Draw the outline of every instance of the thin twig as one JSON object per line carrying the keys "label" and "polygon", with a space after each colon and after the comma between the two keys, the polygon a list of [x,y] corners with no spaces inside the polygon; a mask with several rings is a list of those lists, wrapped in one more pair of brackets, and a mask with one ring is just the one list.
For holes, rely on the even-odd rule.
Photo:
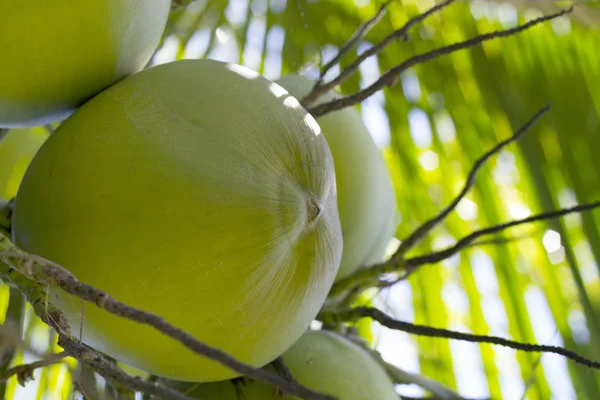
{"label": "thin twig", "polygon": [[[467,179],[460,193],[453,199],[451,203],[436,216],[422,224],[411,234],[406,239],[402,241],[390,259],[382,263],[368,268],[360,269],[352,275],[335,283],[331,291],[331,295],[336,295],[343,292],[357,288],[357,284],[363,282],[364,278],[372,278],[379,277],[388,272],[397,272],[404,264],[404,255],[422,240],[436,226],[440,223],[452,212],[473,186],[478,172],[492,156],[498,153],[508,145],[518,140],[525,135],[542,116],[550,110],[550,106],[546,105],[535,114],[509,138],[499,143],[476,160],[468,174]],[[378,279],[377,286],[381,288],[394,285],[399,281],[406,277],[403,276],[393,281]]]}
{"label": "thin twig", "polygon": [[600,201],[592,203],[579,205],[569,208],[561,209],[542,213],[519,220],[511,221],[506,223],[493,226],[476,231],[462,238],[454,245],[440,251],[434,252],[420,256],[406,259],[403,263],[405,270],[403,274],[392,282],[382,282],[379,287],[387,287],[392,286],[401,281],[405,280],[417,270],[421,266],[429,264],[434,264],[449,258],[472,245],[477,238],[490,234],[497,233],[509,228],[516,226],[534,222],[557,218],[568,214],[585,212],[600,207]]}
{"label": "thin twig", "polygon": [[442,250],[403,260],[399,260],[391,259],[387,261],[358,271],[349,277],[339,281],[335,284],[330,293],[334,295],[340,294],[363,283],[374,280],[379,283],[380,278],[387,274],[393,273],[404,272],[401,276],[392,282],[380,282],[378,286],[390,286],[408,278],[419,267],[425,265],[438,263],[453,256],[462,250],[467,248],[479,238],[488,235],[498,233],[510,228],[531,223],[554,219],[565,216],[570,214],[588,212],[600,207],[600,201],[581,204],[572,207],[549,211],[538,214],[522,219],[510,221],[502,224],[492,226],[475,231],[461,239],[453,245]]}
{"label": "thin twig", "polygon": [[[411,19],[403,26],[384,38],[381,42],[371,47],[358,56],[356,60],[342,71],[338,76],[328,83],[323,84],[323,79],[324,73],[322,73],[320,79],[318,80],[310,93],[302,99],[301,103],[306,107],[312,104],[320,95],[341,84],[358,71],[361,64],[368,58],[379,53],[395,40],[400,39],[408,40],[408,31],[415,25],[421,22],[431,15],[439,11],[454,2],[456,0],[446,0],[429,9],[425,12]],[[330,68],[331,61],[327,66]],[[382,8],[387,6],[387,2]],[[340,56],[336,63],[342,57]]]}
{"label": "thin twig", "polygon": [[365,351],[369,352],[372,356],[386,371],[395,384],[404,385],[416,385],[428,392],[436,399],[443,400],[466,400],[456,392],[436,381],[421,375],[407,372],[385,361],[379,352],[368,347],[364,347]]}
{"label": "thin twig", "polygon": [[537,230],[528,234],[521,235],[505,237],[501,237],[476,241],[468,245],[467,248],[479,247],[488,246],[497,246],[509,244],[520,241],[533,238],[535,234],[539,233]]}
{"label": "thin twig", "polygon": [[499,143],[478,159],[477,159],[472,168],[461,191],[447,207],[441,211],[438,215],[419,226],[415,231],[404,240],[400,244],[394,255],[395,258],[402,257],[428,235],[432,229],[444,220],[457,206],[475,184],[477,174],[489,159],[510,144],[519,140],[527,133],[542,116],[550,110],[550,106],[547,105],[541,109],[528,121],[509,138]]}
{"label": "thin twig", "polygon": [[[277,373],[282,376],[289,381],[298,383],[296,379],[291,371],[285,362],[282,357],[277,357],[271,364]],[[282,397],[288,394],[281,390],[277,389],[278,394]]]}
{"label": "thin twig", "polygon": [[[114,380],[123,386],[134,390],[153,395],[166,400],[195,400],[192,398],[184,395],[173,389],[160,386],[152,382],[145,381],[138,377],[129,376],[121,369],[109,361],[101,354],[91,349],[72,337],[66,317],[63,312],[47,300],[45,287],[32,279],[28,278],[0,257],[0,276],[3,281],[18,289],[23,294],[37,316],[58,333],[58,344],[72,356],[98,373],[108,380]],[[0,248],[17,249],[0,232]]]}
{"label": "thin twig", "polygon": [[377,308],[363,307],[354,308],[332,312],[323,313],[319,316],[324,319],[334,319],[338,321],[349,322],[355,322],[360,319],[365,318],[370,318],[378,322],[382,325],[388,328],[422,336],[451,339],[465,341],[475,343],[485,343],[498,345],[511,348],[519,351],[549,353],[561,355],[577,363],[593,369],[600,369],[600,363],[589,359],[577,353],[559,346],[531,344],[514,341],[494,336],[471,334],[410,323],[394,319]]}
{"label": "thin twig", "polygon": [[572,12],[574,5],[559,12],[546,16],[539,17],[526,23],[510,29],[498,31],[480,35],[465,41],[434,49],[428,52],[419,54],[408,59],[387,71],[375,82],[369,86],[353,94],[318,105],[308,109],[308,112],[316,118],[333,111],[358,104],[380,90],[394,82],[400,73],[416,65],[425,63],[444,55],[457,51],[477,46],[485,42],[493,39],[511,36],[526,30],[545,21],[555,19],[571,12]]}
{"label": "thin twig", "polygon": [[36,369],[46,367],[60,362],[70,354],[64,351],[59,353],[49,355],[43,359],[35,362],[20,365],[12,367],[0,376],[0,381],[4,382],[14,375],[17,375],[18,382],[22,385],[33,378],[33,374]]}
{"label": "thin twig", "polygon": [[350,50],[357,45],[359,41],[363,39],[366,35],[383,17],[386,14],[388,5],[393,0],[387,0],[380,8],[376,15],[359,26],[359,27],[356,31],[339,50],[337,55],[322,68],[319,81],[321,81],[328,71],[344,57],[348,52]]}
{"label": "thin twig", "polygon": [[[360,269],[352,275],[335,283],[331,291],[331,295],[335,295],[357,287],[357,284],[363,282],[364,278],[372,278],[379,277],[388,272],[397,272],[404,264],[404,259],[405,254],[422,240],[431,230],[445,219],[456,207],[474,185],[478,172],[492,156],[498,153],[508,145],[518,140],[529,131],[538,120],[546,113],[550,110],[550,106],[547,105],[538,111],[522,126],[509,138],[499,143],[476,160],[468,175],[465,184],[460,192],[447,207],[434,217],[421,225],[401,243],[389,260],[371,267]],[[404,279],[402,276],[400,279],[392,281],[384,281],[378,279],[378,287],[387,287],[393,285],[399,280]]]}
{"label": "thin twig", "polygon": [[303,99],[303,104],[307,105],[311,103],[322,93],[327,90],[319,90],[322,86],[324,77],[331,68],[335,65],[353,48],[357,45],[359,41],[363,39],[366,35],[383,17],[386,14],[388,5],[393,0],[387,0],[380,8],[376,15],[359,26],[359,27],[340,49],[334,58],[322,67],[319,78],[315,84],[312,91]]}
{"label": "thin twig", "polygon": [[[141,378],[137,376],[130,376],[105,357],[89,348],[76,339],[67,336],[63,334],[59,334],[59,339],[58,344],[75,358],[88,366],[107,380],[116,382],[118,384],[131,390],[153,395],[163,399],[174,400],[195,400],[195,399],[175,390]],[[50,320],[50,325],[53,325]]]}
{"label": "thin twig", "polygon": [[522,219],[512,221],[478,230],[462,238],[452,246],[443,250],[412,258],[405,259],[405,264],[407,271],[407,275],[416,268],[423,265],[437,263],[451,257],[467,247],[477,239],[483,236],[500,232],[513,227],[530,223],[548,220],[558,218],[569,214],[587,212],[600,207],[600,201],[582,204],[571,207],[541,213]]}
{"label": "thin twig", "polygon": [[[147,379],[148,381],[155,382],[159,382],[160,380],[160,378],[158,376],[154,375],[150,375]],[[152,397],[146,394],[143,394],[141,400],[153,400]],[[189,392],[183,392],[187,394]]]}
{"label": "thin twig", "polygon": [[72,356],[98,373],[108,380],[112,379],[123,386],[134,390],[153,395],[166,400],[196,400],[184,395],[173,389],[160,386],[137,377],[131,377],[99,353],[89,348],[77,340],[72,338],[66,317],[63,312],[45,300],[44,290],[39,288],[35,282],[26,278],[12,269],[6,270],[7,264],[0,262],[0,275],[4,281],[18,288],[23,294],[31,305],[36,315],[45,323],[54,329],[58,334],[59,339],[58,344]]}
{"label": "thin twig", "polygon": [[295,378],[292,373],[291,371],[285,362],[281,357],[279,357],[276,359],[271,363],[273,367],[276,371],[277,372],[289,380],[295,380]]}
{"label": "thin twig", "polygon": [[[103,309],[113,314],[154,328],[166,335],[178,341],[192,351],[200,355],[214,360],[230,368],[243,375],[272,385],[288,393],[307,399],[332,400],[333,397],[315,392],[295,382],[288,382],[285,378],[262,369],[256,369],[250,365],[241,362],[222,350],[203,343],[185,331],[170,324],[158,315],[130,306],[118,301],[107,293],[87,284],[79,282],[75,276],[61,266],[37,256],[22,252],[12,245],[12,251],[0,251],[0,257],[3,261],[16,259],[22,261],[12,267],[41,283],[58,287],[73,295],[90,302]],[[0,249],[3,242],[11,243],[7,238],[0,234]]]}
{"label": "thin twig", "polygon": [[[17,351],[17,348],[22,345],[22,325],[24,310],[24,302],[23,297],[17,289],[10,288],[9,299],[9,303],[5,313],[5,320],[0,326],[0,376],[5,375]],[[7,382],[0,380],[0,398],[5,399],[7,388]]]}

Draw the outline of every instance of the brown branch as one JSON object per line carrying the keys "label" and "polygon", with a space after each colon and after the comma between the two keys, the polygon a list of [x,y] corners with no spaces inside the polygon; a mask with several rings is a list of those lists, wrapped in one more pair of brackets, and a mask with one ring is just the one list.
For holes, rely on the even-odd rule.
{"label": "brown branch", "polygon": [[375,93],[394,82],[400,73],[416,65],[424,63],[453,52],[477,46],[485,42],[493,39],[511,36],[526,30],[545,21],[555,19],[571,12],[574,6],[573,6],[550,15],[537,18],[514,28],[479,35],[465,41],[434,49],[428,52],[419,54],[408,59],[387,71],[375,82],[369,86],[353,94],[318,105],[308,109],[308,112],[316,118],[333,111],[358,104]]}
{"label": "brown branch", "polygon": [[276,359],[271,363],[276,372],[283,376],[287,379],[291,381],[295,381],[295,378],[287,365],[281,357],[279,357]]}
{"label": "brown branch", "polygon": [[[276,373],[282,376],[287,380],[291,382],[299,383],[298,382],[289,368],[285,362],[281,357],[276,358],[271,364],[274,369]],[[284,391],[280,389],[277,389],[277,393],[282,397],[288,394]]]}
{"label": "brown branch", "polygon": [[359,27],[340,49],[334,58],[322,67],[319,78],[315,84],[312,90],[302,101],[305,106],[315,101],[315,99],[329,89],[322,89],[324,77],[331,68],[335,65],[353,48],[357,45],[359,41],[363,39],[366,35],[383,17],[387,13],[387,8],[391,0],[387,0],[380,8],[376,15],[359,26]]}
{"label": "brown branch", "polygon": [[[156,382],[160,382],[160,378],[158,376],[154,375],[150,375],[148,378],[149,381]],[[151,396],[146,394],[142,394],[142,399],[140,400],[154,400]],[[185,393],[190,393],[186,391]]]}
{"label": "brown branch", "polygon": [[[510,221],[502,224],[492,226],[475,231],[461,239],[453,245],[442,250],[402,260],[393,259],[359,270],[349,277],[336,282],[329,295],[337,295],[364,283],[372,281],[380,287],[387,287],[406,279],[420,266],[437,263],[449,258],[472,245],[480,237],[501,232],[512,227],[559,218],[570,214],[588,212],[600,207],[600,201],[581,204],[572,207],[548,211],[522,219]],[[387,274],[405,272],[401,276],[392,282],[386,281],[380,282],[381,277]]]}
{"label": "brown branch", "polygon": [[[333,400],[333,397],[315,392],[295,382],[290,382],[276,374],[261,369],[257,369],[239,361],[224,351],[201,342],[185,331],[170,324],[158,315],[130,306],[118,301],[107,293],[77,280],[75,276],[61,266],[37,256],[17,251],[9,252],[0,252],[0,258],[21,261],[14,267],[20,272],[38,282],[58,287],[73,295],[90,302],[113,314],[154,328],[166,335],[178,341],[195,353],[217,361],[243,375],[272,385],[288,393],[307,399]],[[70,346],[69,351],[77,351],[82,349],[72,347],[74,343],[70,338],[65,344]],[[0,244],[8,239],[0,235]],[[62,336],[63,341],[69,339]]]}
{"label": "brown branch", "polygon": [[[411,19],[402,27],[393,32],[377,44],[371,47],[358,56],[358,58],[341,72],[338,77],[323,85],[323,77],[325,73],[322,73],[312,90],[301,102],[306,107],[313,103],[320,95],[341,84],[358,71],[361,64],[368,58],[379,53],[391,43],[395,40],[400,39],[408,40],[408,31],[415,25],[421,22],[431,15],[439,11],[454,2],[456,0],[446,0],[429,9],[425,12]],[[343,54],[339,57],[334,58],[337,63]],[[382,6],[382,9],[387,6],[389,1]],[[330,63],[327,66],[331,69]],[[378,13],[374,18],[380,14]]]}
{"label": "brown branch", "polygon": [[527,133],[542,116],[550,110],[550,106],[547,105],[541,109],[509,138],[499,143],[478,159],[473,166],[461,191],[447,207],[441,211],[438,215],[419,226],[411,235],[401,242],[393,257],[397,258],[402,257],[428,235],[432,229],[444,220],[457,206],[475,184],[478,172],[489,159],[510,144],[519,140]]}
{"label": "brown branch", "polygon": [[81,343],[76,339],[71,338],[63,334],[59,334],[59,340],[58,344],[74,357],[108,380],[113,381],[124,387],[134,391],[150,394],[166,400],[197,400],[174,389],[159,385],[151,381],[143,379],[137,376],[130,376],[105,357]]}
{"label": "brown branch", "polygon": [[[63,312],[47,300],[46,287],[27,277],[19,271],[23,270],[0,256],[0,276],[3,281],[18,289],[32,306],[33,310],[38,317],[57,332],[60,346],[72,356],[98,373],[108,380],[113,380],[123,386],[134,390],[153,395],[166,400],[195,400],[173,389],[163,387],[149,381],[145,381],[138,377],[131,377],[101,354],[94,350],[89,348],[71,336],[70,329],[66,317]],[[0,248],[6,248],[17,249],[0,232]]]}
{"label": "brown branch", "polygon": [[521,235],[505,237],[501,237],[476,241],[465,247],[467,248],[479,247],[488,246],[497,246],[509,244],[520,241],[533,238],[539,231],[537,230],[528,234]]}
{"label": "brown branch", "polygon": [[391,0],[387,0],[380,8],[376,15],[367,21],[360,25],[356,31],[339,50],[337,55],[322,68],[319,80],[321,82],[326,73],[347,54],[349,50],[356,46],[359,41],[364,38],[369,31],[380,21],[387,12],[387,8]]}
{"label": "brown branch", "polygon": [[[491,157],[498,153],[507,146],[523,137],[543,115],[550,110],[550,106],[546,105],[535,114],[509,138],[500,142],[481,156],[474,164],[469,173],[462,189],[449,205],[437,215],[421,225],[411,234],[405,239],[401,241],[399,246],[390,259],[383,263],[363,269],[359,269],[357,272],[350,276],[337,282],[331,290],[331,294],[334,295],[357,287],[356,284],[362,282],[363,278],[374,278],[389,272],[395,272],[404,265],[404,257],[406,253],[416,245],[452,212],[475,184],[476,178],[479,171]],[[393,281],[387,281],[378,279],[377,286],[381,288],[391,286],[406,277],[402,277]]]}
{"label": "brown branch", "polygon": [[404,263],[407,270],[405,277],[414,271],[417,267],[428,264],[434,264],[453,256],[482,236],[501,232],[509,228],[534,222],[538,222],[558,218],[569,214],[587,212],[600,207],[600,201],[581,204],[572,207],[549,211],[534,215],[523,219],[511,221],[502,224],[496,225],[475,231],[461,239],[453,245],[443,250],[412,258],[406,259]]}
{"label": "brown branch", "polygon": [[[356,284],[362,282],[363,277],[372,278],[379,277],[387,272],[395,272],[400,268],[405,266],[404,259],[404,255],[428,235],[434,227],[443,221],[456,207],[474,185],[477,174],[483,165],[493,156],[510,144],[522,138],[544,114],[550,110],[550,106],[546,105],[535,114],[509,138],[499,143],[477,159],[470,170],[463,188],[450,204],[437,215],[421,225],[411,234],[407,238],[400,242],[400,245],[388,261],[365,269],[360,269],[354,274],[336,283],[330,292],[334,295],[350,289],[357,288]],[[406,276],[402,276],[392,281],[379,279],[372,283],[381,288],[395,285],[397,282],[406,278]]]}
{"label": "brown branch", "polygon": [[[95,371],[108,380],[114,380],[123,386],[134,390],[153,395],[166,400],[196,400],[170,388],[166,388],[140,378],[127,375],[124,371],[109,361],[101,354],[89,348],[82,343],[70,336],[70,330],[63,313],[52,304],[41,301],[33,288],[25,288],[17,286],[23,293],[33,308],[37,316],[45,323],[54,329],[58,334],[59,340],[59,344],[68,354]],[[2,273],[4,280],[14,285],[14,280]]]}
{"label": "brown branch", "polygon": [[332,319],[345,322],[355,322],[360,319],[365,318],[370,318],[388,328],[405,332],[421,336],[441,338],[465,341],[473,343],[485,343],[498,345],[521,351],[547,353],[557,354],[565,357],[577,363],[593,369],[600,369],[600,363],[589,359],[575,352],[559,346],[532,344],[514,341],[494,336],[471,334],[410,323],[394,319],[377,308],[361,307],[332,312],[322,313],[319,318],[328,319]]}
{"label": "brown branch", "polygon": [[46,367],[60,362],[70,354],[64,351],[59,353],[49,355],[43,359],[32,363],[19,365],[9,369],[0,376],[0,381],[3,382],[7,381],[10,377],[17,375],[18,383],[24,386],[27,381],[33,379],[33,374],[36,369]]}

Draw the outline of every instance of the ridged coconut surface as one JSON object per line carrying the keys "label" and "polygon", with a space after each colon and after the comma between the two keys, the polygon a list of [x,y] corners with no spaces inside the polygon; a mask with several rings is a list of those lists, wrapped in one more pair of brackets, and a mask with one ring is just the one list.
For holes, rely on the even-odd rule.
{"label": "ridged coconut surface", "polygon": [[[13,235],[17,245],[62,265],[84,282],[100,288],[126,303],[160,315],[211,346],[219,347],[244,362],[260,367],[276,358],[298,340],[322,306],[340,265],[342,240],[336,199],[334,165],[327,143],[314,119],[285,90],[243,67],[210,60],[184,60],[149,68],[120,82],[95,97],[69,117],[39,150],[25,175],[16,200]],[[153,374],[179,380],[210,381],[231,378],[238,375],[219,364],[199,356],[154,330],[113,316],[91,304],[85,304],[83,328],[83,341],[119,360]],[[55,290],[51,298],[66,311],[74,332],[79,332],[81,301]]]}
{"label": "ridged coconut surface", "polygon": [[[381,152],[376,145],[364,123],[358,110],[353,106],[324,115],[317,120],[326,138],[333,155],[337,180],[338,202],[344,242],[344,250],[341,264],[337,279],[341,279],[349,275],[360,267],[382,261],[389,243],[394,235],[397,224],[397,213],[395,194],[390,174]],[[314,87],[314,81],[295,74],[289,74],[276,81],[298,99],[302,99]],[[320,104],[341,97],[338,93],[332,91],[322,95],[315,104]]]}

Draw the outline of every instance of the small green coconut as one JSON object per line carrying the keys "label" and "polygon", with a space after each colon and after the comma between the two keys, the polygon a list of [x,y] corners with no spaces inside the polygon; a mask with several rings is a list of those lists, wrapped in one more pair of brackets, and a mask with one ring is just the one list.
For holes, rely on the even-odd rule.
{"label": "small green coconut", "polygon": [[[315,391],[331,395],[339,400],[398,400],[399,396],[395,391],[393,383],[385,371],[366,350],[349,340],[332,332],[322,331],[309,331],[281,357],[296,380],[303,385]],[[272,386],[248,379],[238,380],[204,384],[196,384],[169,382],[166,384],[190,396],[205,400],[299,400],[296,396],[283,395]]]}

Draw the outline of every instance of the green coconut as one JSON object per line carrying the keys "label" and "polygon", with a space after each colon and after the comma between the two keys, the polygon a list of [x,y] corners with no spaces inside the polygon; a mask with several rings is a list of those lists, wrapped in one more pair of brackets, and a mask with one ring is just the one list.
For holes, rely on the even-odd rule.
{"label": "green coconut", "polygon": [[[105,291],[124,303],[158,314],[206,344],[219,348],[258,368],[275,359],[299,339],[323,305],[339,267],[342,251],[342,239],[337,203],[333,158],[317,123],[286,90],[244,67],[210,60],[183,60],[149,68],[117,83],[82,106],[57,129],[35,156],[19,189],[14,210],[13,235],[16,245],[64,266],[80,280]],[[81,302],[59,290],[52,290],[51,300],[64,310],[75,333],[83,323],[83,342],[122,362],[159,376],[186,381],[212,381],[229,379],[239,374],[215,362],[200,356],[153,329],[109,314],[94,305],[86,304],[81,322]]]}
{"label": "green coconut", "polygon": [[0,127],[29,127],[62,120],[87,99],[119,80],[140,70],[147,64],[157,47],[166,24],[170,8],[171,0],[0,0],[0,46],[2,57],[0,64]]}
{"label": "green coconut", "polygon": [[4,137],[0,139],[0,206],[15,197],[20,183],[29,164],[37,151],[47,138],[49,134],[47,130],[43,128],[33,128],[29,129],[17,129],[9,131]]}
{"label": "green coconut", "polygon": [[[331,395],[339,400],[398,400],[399,396],[395,391],[393,383],[385,371],[367,351],[345,338],[327,331],[309,331],[281,357],[296,380],[303,385],[315,391]],[[284,395],[272,386],[256,381],[246,379],[212,383],[194,384],[167,381],[167,385],[190,396],[205,400],[298,400],[296,396]],[[269,366],[271,373],[273,368]]]}
{"label": "green coconut", "polygon": [[[334,158],[338,196],[338,203],[344,243],[343,255],[337,279],[346,277],[354,272],[360,267],[382,261],[389,243],[394,236],[397,224],[396,202],[394,189],[387,165],[364,123],[358,110],[352,106],[341,110],[329,113],[316,119],[326,138]],[[294,74],[284,76],[276,81],[298,99],[302,99],[314,87],[314,82],[307,78]],[[331,91],[321,96],[316,104],[327,102],[340,97],[338,93]]]}

